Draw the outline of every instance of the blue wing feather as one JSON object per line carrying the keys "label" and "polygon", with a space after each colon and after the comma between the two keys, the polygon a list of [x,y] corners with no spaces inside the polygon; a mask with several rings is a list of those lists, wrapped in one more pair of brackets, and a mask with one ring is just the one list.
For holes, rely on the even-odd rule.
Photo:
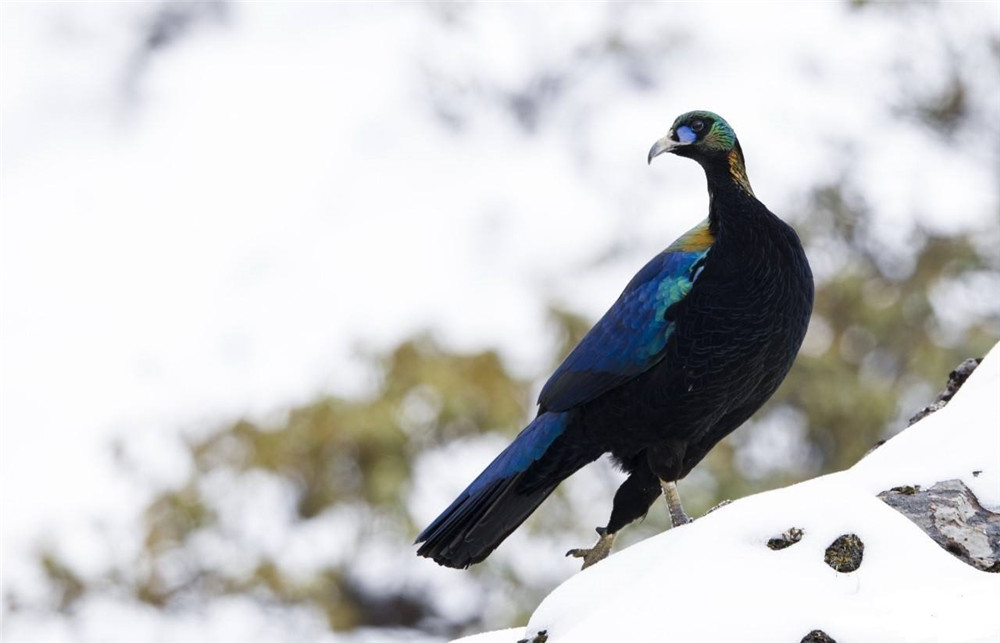
{"label": "blue wing feather", "polygon": [[[438,560],[447,560],[452,566],[465,567],[486,557],[506,535],[520,524],[573,468],[561,476],[555,476],[544,484],[520,490],[518,484],[534,464],[542,457],[552,444],[566,429],[567,418],[565,414],[546,413],[539,416],[456,498],[454,502],[417,537],[416,542],[426,543],[418,552]],[[475,557],[465,551],[462,557],[456,558],[453,550],[474,543]]]}
{"label": "blue wing feather", "polygon": [[565,431],[567,418],[565,414],[547,413],[535,418],[516,438],[468,487],[467,492],[471,494],[478,492],[488,485],[501,479],[508,478],[525,471],[536,461],[540,459],[555,439]]}
{"label": "blue wing feather", "polygon": [[686,297],[700,272],[699,262],[707,255],[714,240],[706,220],[691,230],[645,265],[632,279],[614,304],[585,336],[553,374],[543,388],[538,402],[543,411],[561,412],[593,399],[646,371],[661,360],[668,340],[674,328],[674,322],[667,319],[666,310]]}

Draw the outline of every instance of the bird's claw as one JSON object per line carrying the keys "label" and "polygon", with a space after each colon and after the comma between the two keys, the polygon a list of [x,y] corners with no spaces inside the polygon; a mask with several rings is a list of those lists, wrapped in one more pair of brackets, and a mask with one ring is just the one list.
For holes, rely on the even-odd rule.
{"label": "bird's claw", "polygon": [[612,547],[616,534],[608,534],[605,528],[598,527],[597,532],[600,537],[593,547],[586,549],[578,548],[572,549],[567,552],[566,556],[570,557],[583,558],[583,563],[581,569],[585,569],[602,560],[608,556]]}
{"label": "bird's claw", "polygon": [[732,503],[732,499],[724,499],[719,503],[708,510],[705,514],[707,515],[719,509]]}
{"label": "bird's claw", "polygon": [[671,520],[673,527],[677,527],[683,525],[693,522],[693,519],[688,516],[682,507],[678,507],[670,511]]}

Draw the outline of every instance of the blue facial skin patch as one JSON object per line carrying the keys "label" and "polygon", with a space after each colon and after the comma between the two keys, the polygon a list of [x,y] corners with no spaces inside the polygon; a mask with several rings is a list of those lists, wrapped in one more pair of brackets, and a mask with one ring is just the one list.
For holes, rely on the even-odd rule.
{"label": "blue facial skin patch", "polygon": [[683,144],[688,144],[693,143],[697,138],[696,134],[687,126],[685,125],[677,128],[676,132],[679,142]]}

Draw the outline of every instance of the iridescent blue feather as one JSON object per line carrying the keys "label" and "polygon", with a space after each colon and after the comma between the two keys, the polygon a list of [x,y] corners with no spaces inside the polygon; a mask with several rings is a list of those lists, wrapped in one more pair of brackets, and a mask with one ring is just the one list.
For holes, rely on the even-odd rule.
{"label": "iridescent blue feather", "polygon": [[712,239],[707,220],[691,230],[645,265],[628,284],[616,302],[586,335],[545,384],[539,397],[541,411],[562,412],[588,401],[646,371],[660,361],[675,324],[666,311],[687,296],[700,272],[701,261],[710,251]]}
{"label": "iridescent blue feather", "polygon": [[[566,429],[566,414],[546,413],[535,418],[517,437],[455,500],[444,512],[418,536],[417,542],[427,542],[429,547],[441,546],[452,558],[452,566],[465,567],[484,558],[493,549],[473,555],[460,552],[463,544],[482,538],[494,538],[499,534],[501,540],[518,525],[549,495],[561,478],[544,481],[540,484],[526,484],[525,477],[531,467],[541,459],[552,444]],[[503,511],[491,511],[499,504],[503,504]]]}

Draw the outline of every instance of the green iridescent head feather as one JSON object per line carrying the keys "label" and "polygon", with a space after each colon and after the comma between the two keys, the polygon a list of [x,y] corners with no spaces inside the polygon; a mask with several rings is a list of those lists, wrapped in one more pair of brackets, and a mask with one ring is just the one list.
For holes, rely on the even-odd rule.
{"label": "green iridescent head feather", "polygon": [[679,135],[680,129],[683,127],[693,131],[695,123],[703,123],[702,127],[708,127],[707,132],[700,135],[696,132],[699,147],[706,150],[728,153],[736,144],[737,139],[734,131],[728,123],[721,117],[713,112],[702,110],[695,110],[681,115],[674,122],[672,130]]}
{"label": "green iridescent head feather", "polygon": [[734,150],[738,150],[739,145],[734,131],[724,119],[713,112],[699,110],[685,113],[676,119],[666,136],[657,141],[649,153],[647,160],[651,161],[654,157],[666,152],[694,158],[700,161],[712,158],[724,157]]}

